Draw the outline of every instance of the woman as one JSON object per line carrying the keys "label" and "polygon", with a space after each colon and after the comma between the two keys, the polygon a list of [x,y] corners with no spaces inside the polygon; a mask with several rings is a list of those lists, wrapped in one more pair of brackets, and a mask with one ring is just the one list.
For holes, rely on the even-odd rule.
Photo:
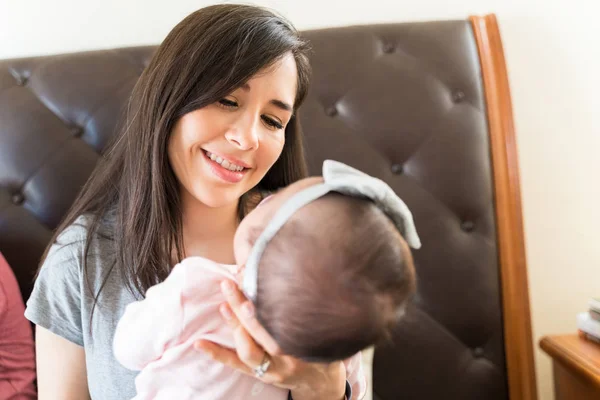
{"label": "woman", "polygon": [[[222,5],[201,9],[180,22],[163,42],[132,93],[126,124],[82,191],[59,228],[43,262],[25,314],[36,326],[39,399],[84,399],[119,400],[133,397],[135,372],[123,369],[111,354],[114,328],[126,305],[141,297],[149,287],[165,279],[173,266],[187,256],[203,256],[221,263],[233,263],[233,235],[240,220],[263,191],[272,191],[305,176],[301,140],[294,115],[306,95],[309,77],[306,45],[286,21],[266,10],[250,6]],[[235,332],[236,350],[225,349],[208,342],[198,343],[198,350],[244,373],[258,373],[263,381],[289,389],[293,400],[343,399],[346,391],[345,371],[341,362],[329,365],[309,364],[280,354],[273,340],[252,316],[252,309],[239,291],[226,283],[224,288],[229,304],[223,315]]]}

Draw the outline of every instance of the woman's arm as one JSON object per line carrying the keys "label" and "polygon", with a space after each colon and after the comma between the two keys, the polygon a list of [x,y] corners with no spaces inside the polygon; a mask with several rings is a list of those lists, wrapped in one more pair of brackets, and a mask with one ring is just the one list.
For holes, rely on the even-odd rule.
{"label": "woman's arm", "polygon": [[85,360],[85,353],[83,348],[37,325],[36,330],[36,351],[38,394],[38,400],[81,400],[90,399],[87,381],[87,374]]}

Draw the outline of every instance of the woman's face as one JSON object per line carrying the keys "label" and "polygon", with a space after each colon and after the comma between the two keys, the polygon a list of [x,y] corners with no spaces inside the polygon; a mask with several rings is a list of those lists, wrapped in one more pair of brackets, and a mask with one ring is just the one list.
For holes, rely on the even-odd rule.
{"label": "woman's face", "polygon": [[258,184],[281,154],[285,141],[285,128],[291,118],[297,86],[297,67],[291,52],[273,65],[258,73],[244,85],[216,103],[186,114],[177,121],[170,135],[168,146],[168,155],[170,163],[181,186],[184,203],[194,200],[210,207],[220,207],[236,204],[242,195]]}

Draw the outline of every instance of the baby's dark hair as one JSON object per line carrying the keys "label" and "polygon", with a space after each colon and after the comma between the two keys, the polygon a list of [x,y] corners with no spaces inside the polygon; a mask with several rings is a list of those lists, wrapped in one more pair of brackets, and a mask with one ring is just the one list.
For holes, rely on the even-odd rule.
{"label": "baby's dark hair", "polygon": [[409,298],[415,290],[415,272],[411,253],[408,246],[391,220],[370,200],[347,196],[337,193],[330,193],[301,208],[288,221],[268,244],[260,261],[256,307],[258,319],[277,342],[284,353],[309,361],[330,362],[345,359],[370,346],[387,340],[403,312]]}

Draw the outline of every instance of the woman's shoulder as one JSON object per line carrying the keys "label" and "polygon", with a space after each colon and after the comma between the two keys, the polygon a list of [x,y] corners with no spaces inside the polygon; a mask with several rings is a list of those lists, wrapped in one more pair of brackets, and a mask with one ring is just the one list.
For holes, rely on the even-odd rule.
{"label": "woman's shoulder", "polygon": [[71,224],[67,226],[57,235],[56,240],[57,243],[65,243],[67,246],[71,241],[73,245],[74,244],[85,240],[92,225],[95,216],[88,214],[84,214],[76,218]]}
{"label": "woman's shoulder", "polygon": [[34,288],[28,301],[25,315],[29,320],[78,345],[84,346],[85,329],[87,322],[81,318],[87,312],[94,306],[94,295],[102,285],[104,277],[114,263],[114,254],[110,232],[104,220],[91,215],[81,215],[59,233],[49,249],[37,276]]}
{"label": "woman's shoulder", "polygon": [[92,229],[91,236],[106,239],[111,239],[113,234],[115,222],[116,218],[114,212],[110,211],[99,216],[91,213],[87,213],[80,215],[58,235],[57,240],[58,238],[69,239],[81,239],[87,236],[88,232]]}
{"label": "woman's shoulder", "polygon": [[91,255],[96,261],[112,257],[113,239],[113,228],[112,219],[106,215],[99,217],[92,214],[83,214],[78,217],[58,234],[48,253],[44,265],[61,264],[67,263],[73,265],[81,266],[84,256],[87,252],[88,260]]}

